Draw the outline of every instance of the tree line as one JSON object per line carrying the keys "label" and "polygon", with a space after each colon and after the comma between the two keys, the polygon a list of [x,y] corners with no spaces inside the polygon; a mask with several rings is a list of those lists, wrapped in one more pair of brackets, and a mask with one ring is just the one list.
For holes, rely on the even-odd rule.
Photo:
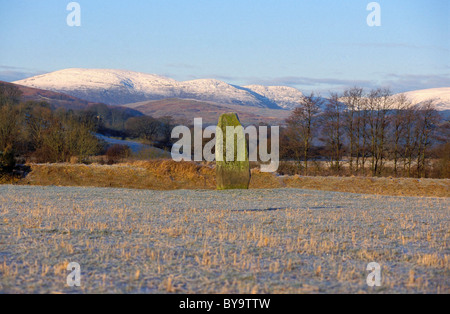
{"label": "tree line", "polygon": [[20,164],[29,161],[40,163],[70,162],[74,159],[78,162],[86,162],[91,156],[104,155],[111,149],[110,155],[117,151],[117,147],[113,148],[98,139],[96,133],[124,138],[130,138],[139,139],[149,144],[166,148],[170,146],[170,133],[172,121],[170,117],[157,119],[123,108],[113,108],[100,103],[81,110],[67,110],[63,108],[56,108],[45,102],[27,101],[21,102],[21,92],[17,87],[7,84],[0,84],[0,173],[10,172],[18,160]]}
{"label": "tree line", "polygon": [[313,94],[304,97],[302,101],[287,120],[281,138],[281,153],[284,159],[296,161],[297,172],[306,175],[312,173],[311,160],[316,167],[320,159],[329,163],[329,172],[337,174],[364,175],[380,176],[384,175],[425,177],[429,176],[448,177],[450,165],[448,159],[450,155],[449,138],[449,121],[444,120],[435,107],[432,99],[419,105],[413,105],[404,94],[393,96],[389,89],[377,89],[366,92],[363,88],[356,87],[345,90],[342,94],[332,93],[327,100]]}
{"label": "tree line", "polygon": [[93,121],[87,120],[71,111],[67,111],[63,109],[54,110],[50,105],[44,102],[20,102],[21,93],[15,86],[1,85],[0,90],[0,147],[1,167],[9,169],[13,166],[13,157],[32,158],[37,162],[55,162],[68,161],[71,157],[76,156],[82,159],[99,152],[100,148],[99,142],[93,134],[94,126]]}

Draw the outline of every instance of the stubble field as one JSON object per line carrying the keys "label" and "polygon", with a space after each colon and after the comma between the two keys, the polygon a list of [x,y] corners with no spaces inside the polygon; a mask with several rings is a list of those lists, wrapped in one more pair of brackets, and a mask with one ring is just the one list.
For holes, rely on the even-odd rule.
{"label": "stubble field", "polygon": [[[394,197],[293,189],[271,189],[240,191],[187,190],[160,191],[71,187],[35,187],[3,185],[0,190],[0,293],[294,293],[450,293],[450,258],[449,241],[450,203],[448,198]],[[382,268],[382,287],[369,288],[366,283],[367,274],[366,267],[371,262],[378,262]],[[67,266],[71,261],[81,265],[81,288],[71,288],[66,286]]]}

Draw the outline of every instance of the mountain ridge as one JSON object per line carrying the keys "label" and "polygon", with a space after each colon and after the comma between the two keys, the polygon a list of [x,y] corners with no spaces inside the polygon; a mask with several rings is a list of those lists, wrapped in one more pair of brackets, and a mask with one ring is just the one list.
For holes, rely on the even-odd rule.
{"label": "mountain ridge", "polygon": [[[158,75],[122,70],[96,69],[84,69],[72,68],[49,73],[13,82],[20,85],[63,93],[80,98],[95,102],[101,102],[113,105],[122,105],[138,102],[171,98],[190,99],[220,103],[227,105],[239,105],[273,109],[292,109],[298,101],[285,101],[279,106],[276,101],[279,97],[274,97],[269,93],[262,95],[250,87],[242,87],[214,79],[199,79],[179,82],[173,79]],[[301,95],[300,90],[296,95]],[[273,86],[272,91],[277,89]]]}
{"label": "mountain ridge", "polygon": [[[122,106],[140,102],[170,99],[188,99],[225,105],[235,105],[253,107],[264,109],[280,109],[291,110],[301,103],[303,95],[301,91],[295,88],[286,86],[271,86],[255,85],[237,86],[215,79],[199,79],[184,81],[179,81],[164,76],[124,70],[104,69],[88,69],[72,68],[44,74],[13,82],[20,85],[62,93],[91,102]],[[412,91],[403,93],[415,104],[421,103],[428,99],[435,99],[437,109],[441,111],[450,110],[450,87]]]}

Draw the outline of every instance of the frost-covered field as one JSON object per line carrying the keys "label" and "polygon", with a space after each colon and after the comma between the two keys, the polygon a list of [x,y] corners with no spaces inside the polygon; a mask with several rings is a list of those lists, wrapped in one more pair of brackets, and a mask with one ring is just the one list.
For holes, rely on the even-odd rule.
{"label": "frost-covered field", "polygon": [[[375,292],[386,293],[450,293],[450,260],[449,240],[450,203],[448,198],[413,198],[376,196],[290,189],[236,191],[156,191],[86,188],[0,186],[0,293],[91,293],[95,292],[146,293],[367,293]],[[365,269],[370,262],[378,262],[382,268],[382,288],[369,288],[365,282],[369,272]],[[66,287],[67,264],[74,261],[81,265],[81,288]]]}

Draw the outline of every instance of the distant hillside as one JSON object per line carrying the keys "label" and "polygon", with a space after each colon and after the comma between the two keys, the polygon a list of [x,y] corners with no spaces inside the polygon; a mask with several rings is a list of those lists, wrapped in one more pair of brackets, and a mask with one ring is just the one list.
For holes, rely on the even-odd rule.
{"label": "distant hillside", "polygon": [[223,105],[215,103],[183,99],[163,99],[165,100],[141,102],[125,105],[126,107],[134,109],[151,116],[157,118],[165,116],[170,116],[179,121],[185,120],[192,123],[194,118],[203,118],[204,124],[216,124],[220,115],[226,112],[237,112],[242,123],[246,125],[262,123],[267,123],[272,125],[279,124],[283,124],[285,119],[289,116],[290,111],[284,110],[265,109],[253,107],[234,105]]}
{"label": "distant hillside", "polygon": [[61,93],[45,90],[27,87],[11,83],[0,81],[0,85],[4,85],[15,86],[22,92],[21,101],[25,102],[28,101],[44,102],[48,103],[56,108],[64,108],[68,110],[80,110],[90,112],[96,116],[101,117],[105,127],[119,130],[123,129],[126,120],[132,117],[144,116],[142,112],[130,108],[118,106],[114,107],[101,103],[90,102],[79,98]]}
{"label": "distant hillside", "polygon": [[248,86],[244,86],[244,88],[263,96],[275,103],[279,106],[285,109],[292,109],[300,105],[303,97],[304,96],[302,92],[295,88],[283,86],[271,86],[253,85]]}
{"label": "distant hillside", "polygon": [[436,106],[439,111],[450,111],[450,87],[445,87],[443,88],[437,88],[413,91],[404,93],[414,104],[419,104],[427,100],[431,99],[435,101]]}
{"label": "distant hillside", "polygon": [[200,79],[181,82],[159,75],[120,70],[106,69],[67,69],[25,79],[14,83],[31,87],[61,92],[80,98],[95,102],[101,102],[112,105],[120,105],[151,100],[160,100],[169,98],[192,99],[200,101],[213,102],[228,105],[238,105],[262,108],[277,109],[290,109],[296,106],[301,99],[302,93],[294,88],[286,87],[267,87],[255,85],[246,87],[237,86],[213,79]]}
{"label": "distant hillside", "polygon": [[0,85],[4,85],[15,86],[22,92],[22,101],[41,101],[46,102],[58,108],[62,107],[67,109],[71,109],[75,110],[84,109],[97,103],[87,101],[76,97],[61,93],[52,91],[28,87],[16,84],[0,81]]}

